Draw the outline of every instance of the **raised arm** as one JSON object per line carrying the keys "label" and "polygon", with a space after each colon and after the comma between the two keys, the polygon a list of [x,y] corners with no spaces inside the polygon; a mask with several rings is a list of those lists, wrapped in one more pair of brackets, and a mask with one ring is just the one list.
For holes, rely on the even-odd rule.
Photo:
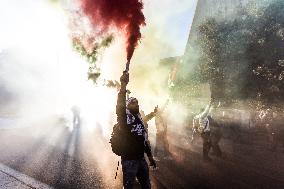
{"label": "raised arm", "polygon": [[154,110],[154,111],[150,113],[144,117],[144,121],[147,122],[157,115],[157,113],[160,113],[161,114],[166,108],[169,102],[169,100],[168,98],[166,102],[160,110],[157,105]]}
{"label": "raised arm", "polygon": [[210,105],[207,105],[204,111],[200,114],[199,115],[200,118],[202,119],[206,117],[207,115],[208,117],[208,115],[212,110],[212,106],[211,108],[212,102],[211,100],[209,104]]}
{"label": "raised arm", "polygon": [[158,106],[156,106],[153,112],[150,113],[145,116],[144,116],[143,120],[146,122],[147,122],[152,119],[152,118],[156,116],[158,110]]}
{"label": "raised arm", "polygon": [[126,107],[126,91],[127,93],[126,87],[129,81],[129,76],[128,72],[124,71],[123,74],[120,79],[121,85],[120,89],[118,93],[117,103],[116,108],[117,120],[118,124],[123,125],[127,125]]}

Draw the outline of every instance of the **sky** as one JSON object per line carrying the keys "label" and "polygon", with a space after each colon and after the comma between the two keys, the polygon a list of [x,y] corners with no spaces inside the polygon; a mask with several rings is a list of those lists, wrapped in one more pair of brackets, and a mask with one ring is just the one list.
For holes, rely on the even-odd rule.
{"label": "sky", "polygon": [[165,42],[166,44],[170,44],[172,46],[172,50],[169,56],[178,56],[184,54],[185,47],[188,37],[192,20],[193,18],[197,0],[165,0],[161,1],[157,0],[145,0],[145,10],[144,10],[146,18],[146,22],[153,27],[155,26],[159,32],[160,36]]}
{"label": "sky", "polygon": [[[22,1],[18,0],[8,0],[10,1],[0,0],[0,21],[1,25],[0,38],[0,49],[9,48],[12,46],[17,46],[26,42],[26,36],[37,36],[43,33],[40,29],[46,29],[45,26],[51,27],[53,23],[43,23],[51,21],[57,17],[59,13],[56,10],[56,6],[52,5],[49,0],[26,0]],[[160,36],[166,44],[170,44],[172,47],[171,55],[179,55],[183,53],[189,32],[190,26],[194,12],[196,0],[165,0],[161,1],[157,0],[144,0],[145,7],[144,9],[147,25],[143,30],[147,30],[147,26],[153,27],[155,24],[155,29],[159,32]],[[57,32],[56,29],[58,23],[54,23],[53,32]],[[52,19],[47,19],[48,15]],[[43,22],[39,20],[43,18]]]}

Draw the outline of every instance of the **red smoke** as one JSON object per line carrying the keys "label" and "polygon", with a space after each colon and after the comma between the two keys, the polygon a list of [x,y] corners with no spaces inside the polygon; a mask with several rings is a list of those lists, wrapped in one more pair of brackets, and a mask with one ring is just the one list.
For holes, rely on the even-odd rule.
{"label": "red smoke", "polygon": [[143,4],[141,0],[80,0],[80,5],[83,11],[89,18],[93,26],[96,30],[99,29],[99,32],[103,33],[107,31],[110,27],[114,26],[125,33],[127,41],[127,59],[129,62],[132,57],[134,50],[138,43],[141,38],[140,26],[145,25],[145,18],[142,12]]}

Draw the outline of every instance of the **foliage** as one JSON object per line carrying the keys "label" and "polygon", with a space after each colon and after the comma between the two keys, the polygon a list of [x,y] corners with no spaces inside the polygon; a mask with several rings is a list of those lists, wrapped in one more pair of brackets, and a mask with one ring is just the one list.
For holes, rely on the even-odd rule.
{"label": "foliage", "polygon": [[108,36],[102,39],[100,43],[97,43],[90,48],[90,50],[87,50],[86,48],[80,40],[76,39],[73,40],[73,46],[74,50],[78,52],[82,57],[84,57],[89,64],[88,77],[88,79],[93,81],[95,84],[100,75],[100,71],[96,64],[96,63],[98,59],[99,52],[103,49],[109,46],[113,40],[113,36],[111,35]]}
{"label": "foliage", "polygon": [[238,16],[231,20],[218,21],[213,18],[208,19],[200,25],[198,41],[201,51],[198,65],[194,74],[198,79],[199,83],[210,82],[212,97],[217,99],[230,100],[243,99],[241,100],[253,99],[257,99],[264,102],[271,103],[277,103],[284,99],[284,85],[283,81],[284,75],[284,7],[284,2],[280,0],[276,0],[265,8],[258,8],[261,14],[253,15],[244,10],[240,12]]}

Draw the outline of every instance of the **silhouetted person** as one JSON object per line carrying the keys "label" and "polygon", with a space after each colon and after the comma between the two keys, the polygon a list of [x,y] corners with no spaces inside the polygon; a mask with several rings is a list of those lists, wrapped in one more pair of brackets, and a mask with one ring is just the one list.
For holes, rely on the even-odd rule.
{"label": "silhouetted person", "polygon": [[170,156],[169,155],[169,145],[167,137],[167,123],[165,118],[163,114],[166,107],[168,103],[168,100],[166,103],[161,109],[159,107],[156,113],[155,119],[156,131],[156,144],[154,154],[154,156],[159,157],[163,156],[164,157]]}
{"label": "silhouetted person", "polygon": [[[215,120],[213,120],[211,116],[209,116],[210,111],[211,107],[211,100],[210,103],[205,109],[201,109],[200,113],[194,117],[193,122],[193,132],[198,133],[200,134],[203,142],[203,159],[206,161],[210,161],[211,159],[209,156],[209,152],[211,148],[212,147],[214,155],[219,156],[219,158],[222,154],[221,150],[218,144],[221,138],[221,131],[219,125]],[[192,138],[193,142],[194,138]]]}
{"label": "silhouetted person", "polygon": [[74,128],[80,127],[81,123],[80,112],[80,110],[78,106],[73,106],[71,110],[72,110],[73,118],[73,123],[72,121],[73,125],[73,129]]}
{"label": "silhouetted person", "polygon": [[132,189],[136,176],[143,189],[147,189],[151,188],[149,176],[149,170],[148,165],[144,157],[144,153],[146,153],[150,162],[150,166],[156,167],[156,163],[153,157],[151,152],[151,148],[148,142],[148,138],[143,121],[139,112],[139,108],[138,99],[131,97],[126,101],[126,87],[129,81],[129,76],[127,72],[123,72],[123,74],[120,79],[121,83],[121,87],[118,96],[116,110],[118,123],[125,128],[128,134],[127,141],[127,149],[122,153],[121,157],[123,176],[123,184],[125,189]]}

